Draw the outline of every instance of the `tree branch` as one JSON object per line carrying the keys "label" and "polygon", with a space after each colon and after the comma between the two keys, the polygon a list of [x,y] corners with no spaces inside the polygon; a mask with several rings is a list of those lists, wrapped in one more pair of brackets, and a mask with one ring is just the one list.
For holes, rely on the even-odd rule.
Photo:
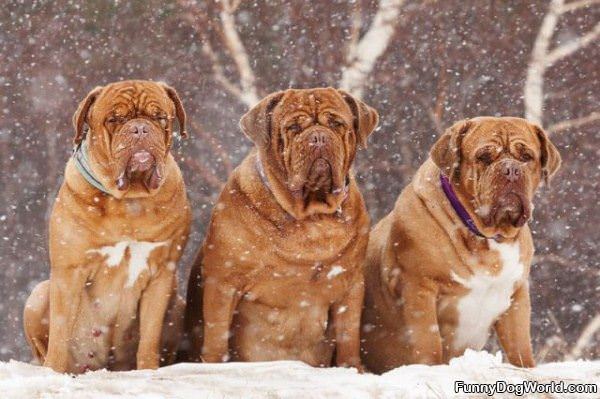
{"label": "tree branch", "polygon": [[243,103],[248,106],[253,106],[259,99],[255,83],[255,76],[250,64],[247,52],[237,32],[234,14],[241,2],[237,0],[224,0],[220,2],[220,36],[229,57],[235,65],[239,76],[239,83],[235,83],[226,76],[224,68],[213,48],[206,27],[211,26],[211,21],[200,8],[196,2],[187,0],[178,0],[179,4],[190,12],[191,16],[187,18],[202,40],[202,53],[210,60],[213,76],[227,91],[235,96]]}
{"label": "tree branch", "polygon": [[572,360],[579,359],[582,354],[584,349],[588,346],[595,336],[596,332],[600,331],[600,314],[597,314],[584,328],[580,336],[575,344],[572,348],[570,352],[565,356],[565,360]]}
{"label": "tree branch", "polygon": [[240,100],[248,106],[254,106],[259,100],[255,83],[255,76],[252,68],[250,64],[247,52],[242,42],[236,29],[235,19],[233,13],[239,4],[239,2],[228,0],[221,0],[221,7],[220,18],[226,45],[230,55],[236,66],[240,77],[240,83],[241,89]]}
{"label": "tree branch", "polygon": [[566,130],[573,128],[576,128],[581,126],[595,121],[600,120],[600,112],[594,111],[588,115],[581,117],[562,121],[554,124],[550,126],[545,130],[550,133],[554,133]]}
{"label": "tree branch", "polygon": [[574,1],[567,4],[564,4],[560,9],[560,13],[563,14],[569,12],[578,10],[582,8],[590,6],[595,4],[599,4],[600,0],[577,0],[579,1]]}
{"label": "tree branch", "polygon": [[[600,23],[596,24],[592,30],[581,36],[567,43],[550,50],[550,45],[559,19],[564,13],[577,10],[600,2],[600,0],[579,0],[566,4],[561,0],[551,0],[547,12],[542,21],[532,49],[531,59],[528,65],[523,95],[525,110],[525,118],[535,123],[542,125],[543,120],[544,88],[544,75],[547,69],[558,61],[567,57],[595,41],[600,35]],[[570,121],[561,122],[554,125],[548,131],[557,131],[588,122],[584,117]]]}
{"label": "tree branch", "polygon": [[577,38],[563,45],[559,46],[555,48],[546,55],[546,67],[551,66],[558,61],[585,47],[591,43],[600,36],[600,23],[597,23],[592,30],[584,35]]}
{"label": "tree branch", "polygon": [[564,354],[567,343],[565,340],[556,334],[545,340],[544,346],[538,350],[536,357],[536,362],[539,363],[545,362],[547,357],[550,352],[560,353],[561,355]]}
{"label": "tree branch", "polygon": [[207,57],[211,62],[211,66],[213,74],[216,80],[229,92],[237,97],[242,98],[242,91],[232,82],[225,76],[222,65],[221,65],[208,40],[206,38],[202,44],[202,51]]}

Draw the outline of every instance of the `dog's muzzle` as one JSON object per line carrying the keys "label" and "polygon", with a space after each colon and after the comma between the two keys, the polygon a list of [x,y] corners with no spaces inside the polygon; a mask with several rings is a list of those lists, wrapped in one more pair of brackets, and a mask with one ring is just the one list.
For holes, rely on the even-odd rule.
{"label": "dog's muzzle", "polygon": [[160,186],[163,177],[162,164],[153,153],[154,147],[151,142],[151,135],[152,129],[156,129],[149,122],[143,119],[137,119],[128,122],[120,131],[118,135],[127,135],[123,139],[130,143],[129,145],[131,154],[125,163],[124,169],[118,177],[116,183],[119,190],[124,191],[128,189],[132,181],[136,180],[140,180],[148,190],[155,190]]}

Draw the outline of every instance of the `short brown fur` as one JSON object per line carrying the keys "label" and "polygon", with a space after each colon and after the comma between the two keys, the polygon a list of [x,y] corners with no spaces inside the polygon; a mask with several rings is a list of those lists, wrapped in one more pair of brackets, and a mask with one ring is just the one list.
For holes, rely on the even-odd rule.
{"label": "short brown fur", "polygon": [[361,267],[366,249],[369,220],[363,200],[350,171],[358,142],[364,143],[377,124],[378,117],[374,110],[344,92],[328,89],[288,90],[270,95],[245,115],[240,124],[246,135],[254,141],[256,148],[231,175],[216,204],[206,238],[190,276],[186,328],[192,342],[190,359],[217,362],[233,359],[243,361],[300,360],[315,366],[329,366],[335,357],[335,364],[359,367],[359,324],[364,285]]}
{"label": "short brown fur", "polygon": [[[492,324],[509,361],[515,365],[529,367],[534,366],[530,335],[530,306],[528,276],[534,248],[530,231],[526,223],[531,214],[530,202],[541,180],[553,176],[560,164],[560,155],[541,129],[520,118],[481,117],[459,122],[449,128],[432,148],[431,156],[418,171],[410,184],[402,191],[393,210],[374,227],[370,236],[365,271],[366,289],[363,319],[363,360],[368,369],[380,373],[402,365],[414,363],[439,364],[462,354],[466,348],[480,349],[481,342],[460,344],[456,337],[459,326],[459,301],[471,292],[464,283],[476,275],[496,276],[503,271],[501,256],[491,239],[480,238],[467,229],[450,204],[440,186],[440,172],[448,176],[460,200],[476,223],[478,230],[488,237],[498,236],[497,242],[518,246],[519,261],[523,266],[522,273],[510,291],[510,306],[493,320]],[[509,185],[506,180],[502,167],[513,167],[518,174]],[[471,332],[487,338],[488,329]]]}
{"label": "short brown fur", "polygon": [[[25,333],[35,358],[55,371],[78,373],[91,369],[129,370],[135,368],[155,368],[173,361],[182,328],[184,305],[176,290],[176,266],[187,240],[190,224],[190,211],[180,170],[170,152],[174,118],[178,117],[181,131],[185,130],[185,112],[173,88],[166,85],[147,81],[124,81],[96,88],[82,101],[74,117],[75,143],[80,144],[85,137],[91,169],[111,194],[105,194],[88,183],[77,169],[72,158],[67,162],[64,181],[51,213],[49,234],[51,278],[39,284],[28,299],[24,313]],[[139,275],[132,265],[138,253],[133,249],[151,246]],[[109,266],[110,254],[101,252],[107,248],[122,252],[117,264]],[[117,180],[125,175],[128,183],[119,188]],[[138,277],[129,283],[130,274]],[[131,161],[137,155],[142,161]]]}

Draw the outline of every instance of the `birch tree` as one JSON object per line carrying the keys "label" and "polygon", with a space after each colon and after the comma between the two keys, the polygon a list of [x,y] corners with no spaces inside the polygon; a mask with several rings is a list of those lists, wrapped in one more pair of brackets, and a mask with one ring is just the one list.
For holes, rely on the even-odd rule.
{"label": "birch tree", "polygon": [[179,4],[190,12],[191,16],[190,21],[194,29],[199,35],[202,41],[202,52],[211,62],[213,77],[229,92],[245,105],[251,107],[259,101],[260,97],[255,83],[256,79],[247,51],[239,35],[235,20],[235,13],[240,4],[240,0],[222,0],[216,3],[219,8],[219,27],[221,42],[228,56],[235,66],[239,82],[235,82],[225,75],[223,64],[214,50],[206,30],[212,23],[202,8],[194,0],[179,0]]}
{"label": "birch tree", "polygon": [[[189,21],[202,40],[202,51],[210,62],[213,76],[226,90],[246,106],[251,107],[264,95],[256,86],[256,75],[247,49],[240,37],[236,23],[235,14],[240,5],[240,0],[223,0],[214,3],[218,10],[218,22],[211,20],[197,2],[192,0],[178,0],[179,5],[189,12],[190,16]],[[373,72],[377,60],[384,54],[392,39],[399,20],[399,16],[404,0],[380,0],[373,21],[362,37],[358,37],[363,22],[358,12],[353,15],[353,34],[347,47],[348,52],[346,65],[342,68],[342,75],[338,86],[359,97],[363,94],[366,81]],[[224,49],[228,60],[235,66],[236,80],[226,75],[223,61],[216,52],[206,31],[208,26],[212,26],[219,31],[220,49]]]}
{"label": "birch tree", "polygon": [[[399,16],[404,0],[380,0],[377,11],[370,27],[360,40],[353,40],[349,49],[348,60],[348,64],[343,70],[342,76],[339,87],[361,98],[366,81],[373,70],[376,62],[386,50],[394,34],[396,26],[399,20]],[[355,14],[354,21],[356,27],[361,23],[360,19]]]}
{"label": "birch tree", "polygon": [[[577,0],[567,3],[563,0],[551,0],[546,14],[543,19],[534,43],[530,60],[527,69],[524,91],[525,118],[542,125],[544,121],[543,115],[544,101],[544,76],[547,70],[559,62],[596,41],[600,35],[600,22],[596,24],[590,31],[566,43],[551,48],[553,35],[561,17],[568,13],[598,4],[600,0]],[[600,119],[600,113],[595,111],[588,115],[568,120],[557,122],[549,126],[547,130],[551,132],[558,131],[580,126],[591,122]]]}

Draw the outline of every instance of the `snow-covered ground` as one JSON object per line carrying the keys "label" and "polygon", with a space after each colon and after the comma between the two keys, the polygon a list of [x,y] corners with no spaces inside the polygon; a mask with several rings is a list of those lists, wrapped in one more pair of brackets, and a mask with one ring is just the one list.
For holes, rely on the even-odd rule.
{"label": "snow-covered ground", "polygon": [[[484,394],[454,394],[455,381],[492,383],[496,381],[519,383],[525,380],[546,383],[553,381],[569,383],[594,383],[600,386],[600,361],[583,361],[545,364],[529,370],[519,369],[503,363],[500,355],[469,351],[463,356],[452,361],[450,365],[429,367],[420,365],[401,367],[383,375],[359,374],[353,369],[332,368],[326,369],[316,369],[299,362],[288,362],[205,364],[179,364],[154,371],[112,372],[102,371],[92,372],[76,377],[54,373],[50,369],[14,361],[0,364],[0,398],[78,398],[136,398],[140,399],[171,398],[312,398],[328,398],[337,397],[346,399],[363,398],[447,398],[451,397],[472,398],[488,397]],[[529,397],[558,398],[573,397],[600,398],[600,393],[583,395],[545,394],[525,395]],[[515,397],[512,393],[493,397]]]}

